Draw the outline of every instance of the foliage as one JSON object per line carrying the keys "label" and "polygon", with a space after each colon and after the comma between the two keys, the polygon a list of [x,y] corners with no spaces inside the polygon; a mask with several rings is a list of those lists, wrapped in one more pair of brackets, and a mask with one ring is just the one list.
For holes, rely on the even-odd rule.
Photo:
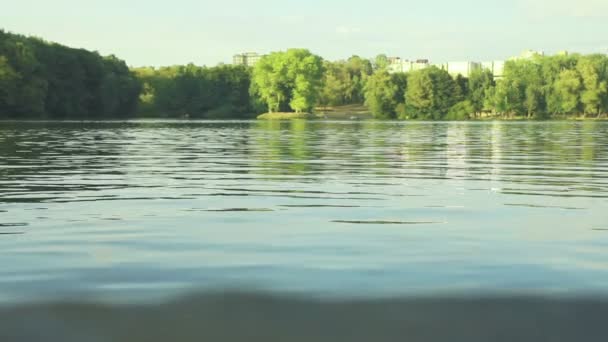
{"label": "foliage", "polygon": [[475,111],[473,104],[468,100],[463,101],[459,102],[450,108],[445,118],[447,120],[465,120],[469,119],[471,114]]}
{"label": "foliage", "polygon": [[389,63],[388,57],[384,54],[380,54],[376,56],[374,60],[373,67],[375,71],[384,70],[388,67]]}
{"label": "foliage", "polygon": [[390,74],[384,70],[380,70],[368,78],[364,89],[366,98],[365,103],[375,118],[382,119],[393,119],[397,118],[398,105],[403,97],[404,90],[407,84],[406,76],[402,74]]}
{"label": "foliage", "polygon": [[553,86],[554,102],[556,104],[553,110],[558,113],[569,114],[575,114],[580,112],[582,107],[580,95],[581,95],[582,85],[581,77],[576,70],[563,70],[559,75]]}
{"label": "foliage", "polygon": [[259,97],[267,106],[269,112],[286,111],[292,111],[299,112],[312,111],[320,96],[323,83],[323,63],[321,58],[304,49],[291,49],[284,52],[275,52],[263,57],[253,68],[252,80],[254,84],[251,95]]}
{"label": "foliage", "polygon": [[585,114],[599,114],[608,110],[608,57],[601,55],[589,55],[581,58],[577,65],[577,70],[582,78],[583,90],[581,94],[581,100]]}
{"label": "foliage", "polygon": [[250,72],[245,66],[221,66],[210,68],[190,65],[167,67],[157,69],[152,67],[133,69],[143,85],[143,91],[140,97],[140,116],[149,116],[205,118],[219,119],[224,118],[244,118],[249,117],[253,111],[249,96],[250,80]]}
{"label": "foliage", "polygon": [[439,120],[444,118],[450,109],[462,95],[455,80],[445,71],[435,67],[431,67],[425,69],[413,72],[409,76],[407,90],[405,94],[405,102],[410,118]]}
{"label": "foliage", "polygon": [[525,115],[529,117],[545,118],[557,115],[576,115],[581,113],[598,115],[608,112],[608,57],[601,55],[593,55],[583,56],[577,55],[563,56],[554,56],[510,61],[506,63],[504,79],[497,82],[495,94],[496,111],[510,115]]}
{"label": "foliage", "polygon": [[473,109],[472,113],[478,113],[489,110],[490,105],[488,103],[488,99],[493,96],[493,89],[495,86],[494,78],[492,72],[488,70],[474,70],[468,78],[468,97]]}
{"label": "foliage", "polygon": [[128,117],[134,114],[140,89],[140,84],[123,61],[113,56],[103,57],[95,52],[70,48],[57,44],[48,43],[39,39],[8,33],[0,30],[0,118],[8,118],[21,119],[25,118],[78,119],[109,117]]}
{"label": "foliage", "polygon": [[193,64],[158,68],[146,67],[129,70],[125,62],[113,56],[100,56],[97,52],[75,49],[33,38],[0,31],[0,118],[26,119],[30,118],[69,119],[128,118],[135,115],[153,117],[229,118],[250,118],[261,112],[312,112],[317,105],[336,106],[366,104],[376,119],[390,119],[459,120],[486,115],[535,118],[572,117],[580,115],[597,116],[608,113],[608,57],[604,55],[560,55],[513,59],[506,62],[502,77],[495,79],[489,70],[473,70],[468,78],[460,75],[452,76],[440,68],[432,67],[404,74],[388,72],[389,58],[380,54],[371,61],[355,55],[344,61],[326,62],[306,49],[293,49],[264,56],[254,67],[234,66],[200,67]]}
{"label": "foliage", "polygon": [[373,72],[371,62],[356,56],[351,56],[348,60],[335,62],[325,61],[324,64],[325,71],[324,78],[324,86],[322,89],[319,101],[321,105],[338,106],[338,105],[359,104],[365,102],[364,89],[366,80]]}

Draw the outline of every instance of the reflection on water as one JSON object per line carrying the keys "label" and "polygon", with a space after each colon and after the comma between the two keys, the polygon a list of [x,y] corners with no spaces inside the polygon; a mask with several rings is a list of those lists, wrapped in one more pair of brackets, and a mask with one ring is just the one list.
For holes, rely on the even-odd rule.
{"label": "reflection on water", "polygon": [[599,292],[608,288],[608,122],[544,122],[399,123],[367,121],[349,122],[201,122],[153,121],[145,122],[0,122],[0,300],[82,295],[114,298],[176,293],[191,289],[242,286],[332,294],[371,295],[481,291]]}

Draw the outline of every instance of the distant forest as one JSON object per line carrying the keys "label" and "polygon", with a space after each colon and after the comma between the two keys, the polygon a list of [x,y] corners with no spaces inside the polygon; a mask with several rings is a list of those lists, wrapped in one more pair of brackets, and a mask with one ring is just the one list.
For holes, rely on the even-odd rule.
{"label": "distant forest", "polygon": [[125,62],[114,56],[102,56],[95,52],[67,47],[36,38],[0,31],[0,119],[83,119],[136,118],[141,117],[231,119],[251,118],[261,113],[278,111],[309,112],[320,106],[335,106],[355,104],[365,104],[376,119],[463,120],[485,117],[543,119],[578,117],[600,117],[608,112],[608,56],[599,54],[581,55],[540,56],[507,61],[502,79],[495,79],[488,70],[476,70],[467,78],[461,76],[453,77],[444,70],[432,67],[408,73],[388,74],[386,56],[380,55],[372,60],[354,56],[344,61],[327,61],[305,49],[292,49],[267,55],[253,67],[222,65],[216,67],[184,66],[129,68]]}

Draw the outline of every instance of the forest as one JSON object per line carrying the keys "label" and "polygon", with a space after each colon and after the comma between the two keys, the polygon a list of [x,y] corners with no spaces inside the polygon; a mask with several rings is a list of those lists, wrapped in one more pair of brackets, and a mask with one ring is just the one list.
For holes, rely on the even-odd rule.
{"label": "forest", "polygon": [[364,104],[376,119],[403,120],[461,120],[487,118],[557,119],[586,117],[593,118],[605,116],[608,111],[608,56],[599,54],[542,56],[506,61],[503,77],[495,79],[489,70],[476,70],[467,78],[460,76],[453,77],[447,72],[434,66],[408,73],[388,73],[388,59],[383,54],[369,60],[355,55],[343,61],[327,61],[305,49],[291,49],[266,55],[253,67],[222,65],[208,67],[191,64],[178,66],[129,68],[125,62],[114,56],[102,56],[96,52],[71,48],[37,38],[0,31],[0,119],[89,119],[155,117],[169,118],[244,119],[265,112],[314,112],[318,107]]}
{"label": "forest", "polygon": [[191,64],[183,66],[176,66],[157,68],[147,67],[131,69],[142,85],[142,89],[139,99],[139,105],[136,115],[142,117],[188,118],[231,119],[248,118],[257,111],[255,103],[251,100],[250,93],[251,73],[249,69],[243,66],[236,66],[224,65],[210,68],[197,66]]}
{"label": "forest", "polygon": [[46,42],[40,39],[13,34],[0,30],[0,118],[9,119],[84,119],[121,118],[131,117],[137,109],[141,83],[129,69],[125,62],[113,56],[101,56],[97,53]]}

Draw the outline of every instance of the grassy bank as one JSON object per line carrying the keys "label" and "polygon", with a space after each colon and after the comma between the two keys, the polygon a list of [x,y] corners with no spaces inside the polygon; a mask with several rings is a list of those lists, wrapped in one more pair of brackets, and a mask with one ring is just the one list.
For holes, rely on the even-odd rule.
{"label": "grassy bank", "polygon": [[259,115],[257,118],[263,120],[278,120],[301,119],[319,119],[342,120],[352,120],[373,119],[373,116],[366,106],[359,104],[352,104],[354,105],[331,106],[320,106],[315,108],[315,113],[301,113],[285,112],[267,113]]}
{"label": "grassy bank", "polygon": [[322,106],[315,108],[316,112],[323,115],[329,119],[341,120],[348,119],[373,119],[373,115],[367,107],[361,104],[351,104],[353,105],[331,106]]}
{"label": "grassy bank", "polygon": [[317,115],[309,113],[305,113],[283,112],[276,112],[274,113],[265,113],[258,116],[257,115],[257,119],[262,120],[281,120],[302,119],[315,119],[322,118],[322,116]]}

